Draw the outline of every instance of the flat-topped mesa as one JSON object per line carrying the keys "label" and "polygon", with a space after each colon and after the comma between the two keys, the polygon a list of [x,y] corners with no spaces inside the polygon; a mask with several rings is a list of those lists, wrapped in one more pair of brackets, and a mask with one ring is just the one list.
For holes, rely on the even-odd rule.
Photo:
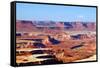
{"label": "flat-topped mesa", "polygon": [[32,21],[21,20],[17,20],[16,23],[16,28],[17,32],[32,32],[32,31],[36,30],[36,27]]}
{"label": "flat-topped mesa", "polygon": [[17,32],[30,32],[39,31],[43,31],[47,33],[50,33],[51,31],[51,33],[59,31],[95,31],[96,29],[96,23],[94,22],[60,22],[46,21],[36,21],[22,20],[17,20],[16,23],[16,28]]}

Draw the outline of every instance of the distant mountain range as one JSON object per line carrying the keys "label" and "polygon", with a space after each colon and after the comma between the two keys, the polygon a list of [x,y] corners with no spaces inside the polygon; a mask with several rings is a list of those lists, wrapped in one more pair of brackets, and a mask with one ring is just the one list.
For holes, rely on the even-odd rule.
{"label": "distant mountain range", "polygon": [[40,30],[47,28],[49,29],[47,30],[51,29],[49,30],[53,29],[54,30],[59,28],[63,28],[64,30],[77,31],[83,31],[81,30],[85,31],[83,30],[91,31],[95,31],[96,29],[96,23],[94,22],[61,22],[47,21],[33,21],[21,20],[17,20],[16,23],[16,30],[19,32],[24,32],[22,31],[26,32],[30,32]]}

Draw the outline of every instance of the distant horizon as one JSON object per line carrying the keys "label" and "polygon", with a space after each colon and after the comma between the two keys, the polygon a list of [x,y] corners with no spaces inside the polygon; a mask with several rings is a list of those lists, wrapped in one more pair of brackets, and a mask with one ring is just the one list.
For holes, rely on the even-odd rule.
{"label": "distant horizon", "polygon": [[81,22],[88,23],[86,22],[91,23],[95,23],[97,22],[89,21],[59,21],[47,20],[25,20],[22,19],[18,20],[15,21],[19,21],[33,21],[31,22],[38,21],[46,21],[50,22],[48,21],[57,22]]}
{"label": "distant horizon", "polygon": [[40,21],[56,21],[71,22],[79,21],[86,22],[96,22],[96,8],[94,7],[87,7],[73,6],[68,6],[54,5],[37,4],[22,3],[16,3],[16,19],[19,20],[28,20],[35,21],[33,20]]}

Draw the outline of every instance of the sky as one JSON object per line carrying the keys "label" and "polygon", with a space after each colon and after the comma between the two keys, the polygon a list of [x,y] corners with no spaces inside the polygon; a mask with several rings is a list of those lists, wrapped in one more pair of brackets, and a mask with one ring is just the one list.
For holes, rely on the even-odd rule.
{"label": "sky", "polygon": [[94,7],[86,7],[72,6],[67,6],[53,5],[38,4],[33,4],[29,3],[31,4],[27,3],[17,3],[16,6],[16,16],[17,20],[30,20],[35,21],[33,20],[40,21],[59,21],[70,22],[75,21],[90,22],[96,22],[96,8]]}

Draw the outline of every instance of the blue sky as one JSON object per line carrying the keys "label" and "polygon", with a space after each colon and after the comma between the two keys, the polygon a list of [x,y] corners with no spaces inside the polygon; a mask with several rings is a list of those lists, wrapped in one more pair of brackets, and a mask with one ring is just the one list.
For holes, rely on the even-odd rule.
{"label": "blue sky", "polygon": [[46,21],[65,21],[63,22],[68,21],[72,22],[70,21],[76,21],[91,22],[96,22],[96,8],[94,7],[82,7],[70,6],[66,6],[52,5],[35,4],[23,3],[17,3],[16,6],[16,16],[17,20],[30,20],[35,21],[33,20]]}

